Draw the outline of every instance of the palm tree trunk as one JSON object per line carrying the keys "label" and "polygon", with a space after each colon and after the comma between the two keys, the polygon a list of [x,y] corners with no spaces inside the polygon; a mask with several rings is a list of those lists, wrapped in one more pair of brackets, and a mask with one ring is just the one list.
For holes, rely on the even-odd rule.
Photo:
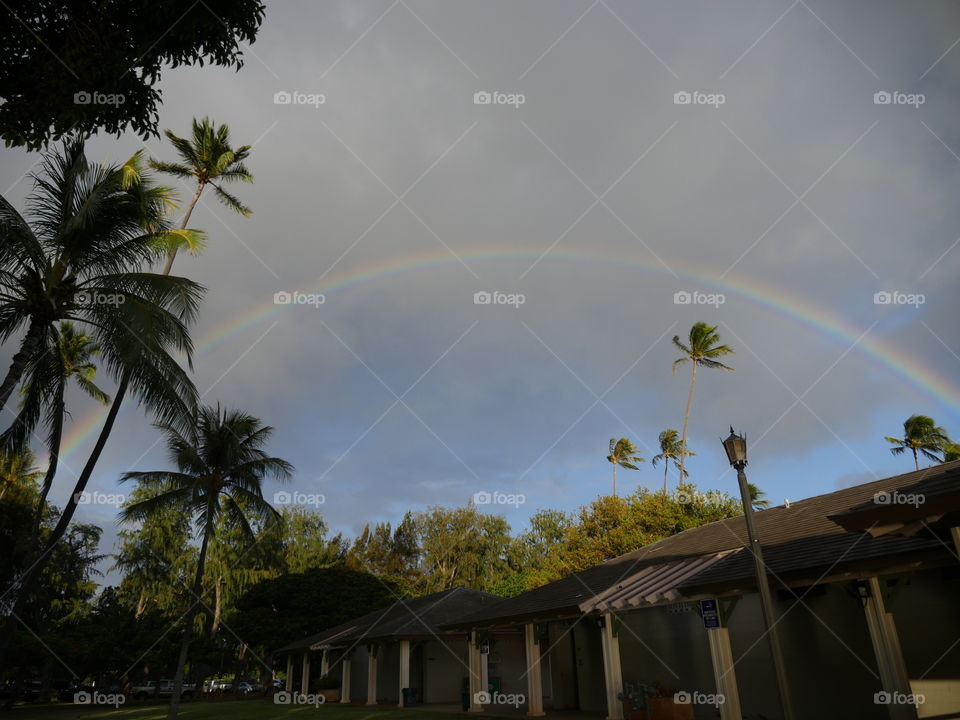
{"label": "palm tree trunk", "polygon": [[613,496],[615,497],[617,496],[616,481],[616,470],[617,464],[615,461],[613,464]]}
{"label": "palm tree trunk", "polygon": [[919,470],[919,466],[917,449],[915,448],[911,448],[915,462],[915,466],[916,470]]}
{"label": "palm tree trunk", "polygon": [[45,325],[34,319],[31,323],[18,351],[14,354],[6,376],[0,386],[0,407],[5,406],[13,391],[20,382],[28,362],[38,349],[45,332]]}
{"label": "palm tree trunk", "polygon": [[[197,187],[181,223],[180,228],[182,230],[186,228],[195,206],[201,196],[206,182],[198,182]],[[174,247],[168,254],[162,273],[165,277],[169,275],[173,264],[177,254],[177,247]]]}
{"label": "palm tree trunk", "polygon": [[62,381],[58,386],[55,399],[56,409],[53,426],[51,432],[49,448],[49,460],[35,514],[33,532],[34,539],[38,537],[43,514],[43,509],[57,471],[60,450],[62,441],[63,419],[65,412],[65,402],[64,395],[65,385]]}
{"label": "palm tree trunk", "polygon": [[665,458],[664,463],[664,485],[663,492],[666,497],[668,490],[668,478],[669,458]]}
{"label": "palm tree trunk", "polygon": [[147,599],[146,595],[146,591],[142,589],[139,595],[135,613],[135,619],[139,619],[145,610],[146,606]]}
{"label": "palm tree trunk", "polygon": [[218,631],[221,620],[222,604],[222,588],[223,576],[218,576],[215,588],[215,600],[214,613],[211,628],[211,635],[215,635]]}
{"label": "palm tree trunk", "polygon": [[49,562],[52,549],[63,537],[77,508],[78,502],[98,462],[114,424],[129,383],[129,375],[125,374],[122,378],[100,434],[88,460],[81,472],[65,507],[43,550],[33,564],[29,567],[22,577],[19,590],[6,624],[6,630],[0,645],[0,668],[4,668],[4,659],[10,647],[17,628],[17,617],[35,586],[38,579]]}
{"label": "palm tree trunk", "polygon": [[173,681],[172,691],[167,720],[176,720],[178,716],[181,700],[184,671],[185,666],[193,631],[193,624],[201,602],[203,573],[212,525],[208,517],[205,523],[204,532],[193,588],[193,601],[186,614],[184,630],[176,672]]}
{"label": "palm tree trunk", "polygon": [[696,360],[692,360],[692,373],[683,425],[681,445],[680,474],[681,480],[684,476],[684,472],[687,443],[687,433],[689,417],[691,412],[693,395],[696,381],[697,365]]}

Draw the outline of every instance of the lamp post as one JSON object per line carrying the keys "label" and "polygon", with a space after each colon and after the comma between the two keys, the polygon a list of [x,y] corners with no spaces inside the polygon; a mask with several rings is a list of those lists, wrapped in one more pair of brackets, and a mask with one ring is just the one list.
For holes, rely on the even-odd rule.
{"label": "lamp post", "polygon": [[761,547],[754,522],[752,498],[744,470],[747,464],[746,437],[737,435],[731,426],[729,437],[722,441],[726,454],[731,466],[736,468],[750,550],[753,554],[756,580],[760,596],[763,616],[776,676],[784,719],[790,720],[794,718],[778,632],[776,627],[769,585]]}

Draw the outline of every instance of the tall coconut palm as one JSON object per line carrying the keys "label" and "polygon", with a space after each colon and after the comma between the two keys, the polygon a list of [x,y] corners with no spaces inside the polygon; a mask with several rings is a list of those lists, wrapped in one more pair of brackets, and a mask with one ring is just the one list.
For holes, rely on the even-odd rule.
{"label": "tall coconut palm", "polygon": [[16,629],[15,616],[51,557],[50,551],[63,537],[113,428],[121,401],[128,387],[140,403],[161,422],[177,424],[192,416],[196,406],[197,390],[175,355],[183,354],[191,364],[192,345],[187,326],[195,317],[203,288],[188,280],[145,272],[141,269],[155,259],[158,247],[171,243],[164,210],[172,203],[171,189],[155,185],[145,172],[139,152],[123,165],[92,165],[86,160],[83,140],[71,138],[45,156],[39,172],[33,176],[34,190],[28,198],[29,223],[7,201],[0,199],[0,342],[27,328],[0,389],[0,397],[4,402],[30,365],[44,362],[44,355],[52,351],[55,325],[64,320],[76,322],[82,328],[96,333],[104,367],[119,383],[104,425],[52,532],[37,550],[36,560],[17,580],[16,599],[0,644],[0,665]]}
{"label": "tall coconut palm", "polygon": [[943,460],[937,455],[944,452],[944,446],[950,444],[950,439],[944,428],[936,426],[935,422],[931,417],[917,414],[909,417],[904,423],[904,438],[885,437],[885,441],[892,444],[891,452],[895,455],[900,455],[908,450],[912,453],[916,469],[919,470],[919,455],[939,463]]}
{"label": "tall coconut palm", "polygon": [[[735,353],[729,346],[719,344],[720,339],[715,327],[702,322],[696,322],[689,332],[687,344],[682,343],[678,335],[673,337],[673,344],[683,352],[684,356],[674,361],[673,368],[674,375],[678,367],[688,362],[692,364],[692,372],[683,424],[681,442],[682,448],[687,449],[688,426],[692,405],[693,396],[697,378],[697,371],[699,367],[731,371],[734,369],[716,360],[718,358]],[[681,477],[685,476],[685,453],[680,456]]]}
{"label": "tall coconut palm", "polygon": [[681,466],[681,456],[686,455],[694,455],[691,451],[685,450],[680,440],[680,433],[674,429],[666,429],[659,434],[658,441],[661,452],[652,458],[652,463],[655,468],[660,461],[664,461],[664,484],[663,493],[667,494],[668,482],[668,470],[671,462],[678,471],[680,482],[689,474]]}
{"label": "tall coconut palm", "polygon": [[[192,138],[181,138],[169,130],[164,131],[180,158],[181,162],[153,161],[150,165],[155,169],[181,179],[195,181],[195,191],[181,222],[180,228],[185,230],[195,207],[207,185],[212,187],[218,199],[229,208],[247,217],[253,212],[237,198],[223,188],[223,184],[235,182],[253,183],[253,177],[242,162],[249,156],[250,146],[245,145],[235,149],[231,146],[228,126],[224,124],[217,126],[207,117],[200,121],[193,119]],[[173,244],[169,249],[163,274],[169,273],[179,248],[185,244],[189,249],[194,247],[188,243],[192,238],[185,237],[182,242]]]}
{"label": "tall coconut palm", "polygon": [[609,442],[609,453],[606,457],[607,461],[611,463],[613,467],[613,496],[617,496],[616,475],[617,468],[618,466],[628,469],[635,470],[639,470],[636,463],[644,462],[644,458],[637,455],[637,447],[633,442],[626,438],[615,439],[611,438]]}
{"label": "tall coconut palm", "polygon": [[20,451],[11,453],[0,451],[0,500],[10,490],[18,487],[31,486],[41,474],[34,465],[35,461],[34,453],[27,448]]}
{"label": "tall coconut palm", "polygon": [[94,383],[97,370],[92,358],[100,353],[100,348],[88,334],[78,330],[72,322],[65,321],[51,331],[51,349],[28,366],[24,385],[21,391],[23,396],[16,420],[2,437],[4,444],[12,448],[23,447],[42,419],[48,430],[46,445],[49,457],[35,514],[35,532],[38,531],[45,503],[57,471],[66,409],[65,396],[67,387],[72,379],[84,393],[101,403],[109,404],[109,396]]}
{"label": "tall coconut palm", "polygon": [[218,407],[200,407],[192,427],[184,432],[172,425],[158,424],[158,428],[166,435],[169,457],[177,471],[127,472],[122,477],[123,481],[135,480],[141,489],[156,492],[153,496],[125,507],[120,514],[123,521],[144,521],[174,508],[187,513],[194,519],[201,542],[197,566],[192,590],[193,600],[184,618],[184,630],[168,714],[169,720],[177,718],[186,661],[196,616],[203,592],[203,576],[208,548],[221,519],[241,531],[251,542],[255,539],[250,519],[275,520],[280,517],[262,496],[262,483],[267,476],[286,481],[290,476],[293,467],[285,460],[267,455],[263,449],[273,430],[256,418],[234,410],[226,411]]}

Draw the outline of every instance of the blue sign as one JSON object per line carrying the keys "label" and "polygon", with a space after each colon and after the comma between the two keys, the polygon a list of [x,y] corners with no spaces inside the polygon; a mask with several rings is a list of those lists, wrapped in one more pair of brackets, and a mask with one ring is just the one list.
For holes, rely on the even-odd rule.
{"label": "blue sign", "polygon": [[713,598],[702,599],[698,602],[701,613],[704,627],[708,629],[721,627],[719,608],[717,600]]}

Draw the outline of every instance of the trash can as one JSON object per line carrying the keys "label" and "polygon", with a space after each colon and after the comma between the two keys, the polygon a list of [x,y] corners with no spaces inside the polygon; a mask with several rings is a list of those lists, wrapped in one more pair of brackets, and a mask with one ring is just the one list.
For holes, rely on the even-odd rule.
{"label": "trash can", "polygon": [[466,712],[470,710],[470,697],[468,689],[462,689],[461,694],[461,703],[462,711]]}
{"label": "trash can", "polygon": [[411,707],[413,704],[412,693],[411,688],[401,688],[402,698],[402,707]]}

